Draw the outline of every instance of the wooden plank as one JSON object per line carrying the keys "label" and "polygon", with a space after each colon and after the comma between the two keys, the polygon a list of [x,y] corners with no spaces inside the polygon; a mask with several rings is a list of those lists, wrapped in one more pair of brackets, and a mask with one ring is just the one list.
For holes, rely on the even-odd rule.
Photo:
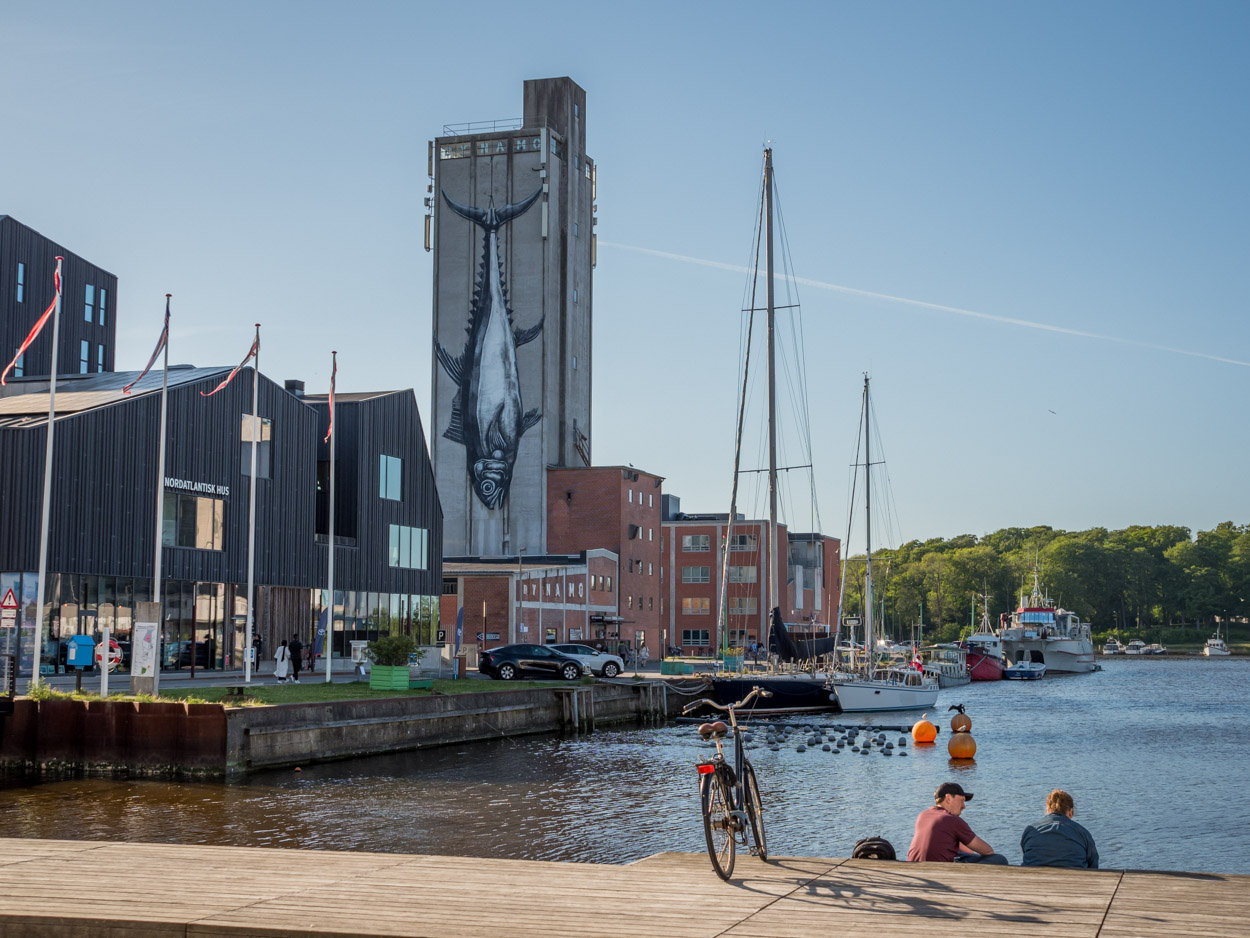
{"label": "wooden plank", "polygon": [[[1248,876],[1013,868],[809,858],[739,859],[731,884],[716,878],[705,854],[664,853],[625,865],[157,844],[0,840],[0,938],[12,935],[233,938],[414,936],[556,938],[716,938],[820,938],[853,930],[922,938],[962,938],[971,932],[996,938],[1093,938],[1250,936],[1244,910]],[[65,882],[76,882],[73,906],[66,903]]]}

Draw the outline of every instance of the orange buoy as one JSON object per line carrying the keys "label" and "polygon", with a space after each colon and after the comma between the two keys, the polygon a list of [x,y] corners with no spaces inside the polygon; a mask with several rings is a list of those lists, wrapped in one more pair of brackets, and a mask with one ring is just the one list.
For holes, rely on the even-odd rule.
{"label": "orange buoy", "polygon": [[974,759],[977,747],[975,741],[968,732],[957,732],[952,735],[948,743],[948,752],[952,759]]}
{"label": "orange buoy", "polygon": [[952,718],[950,724],[952,732],[969,732],[972,724],[971,718],[966,715],[964,705],[958,704],[948,709],[959,711]]}
{"label": "orange buoy", "polygon": [[936,726],[927,720],[927,714],[923,714],[921,720],[916,722],[913,726],[911,732],[914,742],[919,743],[934,743],[938,731]]}

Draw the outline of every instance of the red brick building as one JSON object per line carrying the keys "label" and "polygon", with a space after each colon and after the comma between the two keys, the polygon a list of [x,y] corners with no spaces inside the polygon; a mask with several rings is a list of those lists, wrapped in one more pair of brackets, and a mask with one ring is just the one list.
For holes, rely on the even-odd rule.
{"label": "red brick building", "polygon": [[561,553],[599,549],[613,552],[619,559],[615,596],[618,606],[615,629],[607,628],[603,637],[610,640],[615,632],[619,641],[636,650],[644,641],[654,654],[660,649],[661,589],[660,569],[662,477],[629,467],[551,468],[547,470],[547,543],[549,551]]}

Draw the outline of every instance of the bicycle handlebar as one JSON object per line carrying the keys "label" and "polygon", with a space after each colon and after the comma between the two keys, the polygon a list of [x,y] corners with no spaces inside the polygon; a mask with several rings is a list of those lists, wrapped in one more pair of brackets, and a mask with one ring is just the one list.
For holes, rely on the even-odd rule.
{"label": "bicycle handlebar", "polygon": [[706,698],[695,701],[683,708],[683,716],[702,705],[706,705],[718,710],[728,712],[744,706],[755,697],[767,698],[773,696],[772,692],[758,686],[754,686],[750,694],[735,704],[724,705],[710,699]]}

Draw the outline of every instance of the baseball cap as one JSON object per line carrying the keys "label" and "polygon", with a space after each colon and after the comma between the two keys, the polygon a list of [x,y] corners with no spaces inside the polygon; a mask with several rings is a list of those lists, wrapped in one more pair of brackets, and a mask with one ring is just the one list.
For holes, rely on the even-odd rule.
{"label": "baseball cap", "polygon": [[948,795],[960,795],[964,797],[966,801],[970,801],[974,797],[973,793],[965,791],[958,783],[947,782],[938,786],[934,794],[935,803],[939,803]]}

